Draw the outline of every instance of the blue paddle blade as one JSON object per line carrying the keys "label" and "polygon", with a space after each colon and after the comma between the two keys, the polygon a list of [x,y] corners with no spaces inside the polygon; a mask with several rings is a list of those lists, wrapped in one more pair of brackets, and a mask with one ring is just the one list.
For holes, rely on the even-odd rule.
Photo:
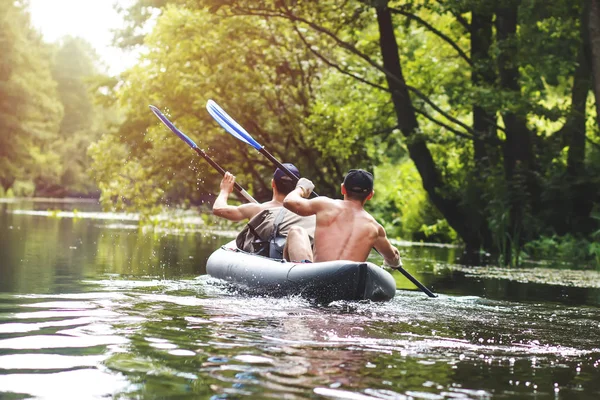
{"label": "blue paddle blade", "polygon": [[150,104],[149,107],[156,116],[174,133],[178,136],[184,141],[193,149],[199,148],[194,141],[174,126],[172,122],[168,120],[160,110],[156,107]]}
{"label": "blue paddle blade", "polygon": [[258,150],[259,150],[263,147],[255,140],[252,137],[247,131],[225,112],[217,103],[212,100],[208,100],[206,107],[210,115],[229,133],[238,139],[248,144]]}

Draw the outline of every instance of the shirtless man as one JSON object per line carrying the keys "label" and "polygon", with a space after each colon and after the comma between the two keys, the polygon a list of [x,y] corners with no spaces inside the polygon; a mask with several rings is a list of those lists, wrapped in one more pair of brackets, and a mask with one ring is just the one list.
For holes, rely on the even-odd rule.
{"label": "shirtless man", "polygon": [[316,215],[316,228],[314,238],[314,257],[307,234],[302,228],[294,226],[289,231],[285,254],[287,260],[317,262],[336,260],[347,260],[359,262],[365,261],[373,247],[384,257],[385,264],[395,269],[402,265],[398,251],[387,239],[385,230],[369,213],[364,210],[364,205],[373,195],[373,176],[368,171],[360,170],[349,170],[341,186],[341,191],[344,196],[344,200],[336,200],[325,197],[307,199],[315,186],[308,179],[302,178],[298,181],[295,189],[286,196],[283,202],[284,207],[302,216]]}
{"label": "shirtless man", "polygon": [[[293,181],[282,171],[278,168],[275,172],[272,179],[271,184],[273,192],[272,200],[261,204],[255,203],[249,203],[236,206],[228,205],[227,202],[229,196],[233,190],[235,181],[235,176],[226,171],[220,185],[220,192],[213,205],[213,214],[232,221],[240,221],[246,219],[250,219],[263,210],[272,208],[281,207],[284,199],[288,193],[294,189]],[[295,175],[301,177],[298,169],[292,164],[288,163],[282,164]]]}

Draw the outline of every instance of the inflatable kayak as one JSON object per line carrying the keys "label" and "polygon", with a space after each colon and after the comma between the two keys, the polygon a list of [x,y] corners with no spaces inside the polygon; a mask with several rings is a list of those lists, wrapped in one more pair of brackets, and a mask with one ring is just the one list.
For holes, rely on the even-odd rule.
{"label": "inflatable kayak", "polygon": [[207,273],[211,276],[229,282],[242,291],[255,295],[281,296],[296,295],[322,303],[327,303],[338,300],[360,300],[387,301],[393,298],[396,292],[396,283],[391,274],[382,268],[370,262],[356,262],[343,260],[314,263],[296,263],[273,259],[245,252],[236,248],[235,241],[223,246],[212,253],[207,262]]}

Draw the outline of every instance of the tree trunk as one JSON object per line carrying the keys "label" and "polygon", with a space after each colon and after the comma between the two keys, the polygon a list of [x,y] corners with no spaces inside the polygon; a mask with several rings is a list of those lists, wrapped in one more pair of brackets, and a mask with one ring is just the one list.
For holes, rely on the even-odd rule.
{"label": "tree trunk", "polygon": [[[506,91],[513,92],[516,98],[520,96],[518,62],[516,58],[518,50],[516,40],[517,16],[517,5],[513,3],[513,7],[502,8],[497,11],[496,22],[498,45],[501,49],[498,58],[498,68],[501,87]],[[518,162],[527,171],[533,171],[534,162],[532,136],[526,125],[526,117],[525,113],[505,112],[502,114],[506,127],[505,164],[508,179],[512,178]]]}
{"label": "tree trunk", "polygon": [[386,76],[387,82],[390,89],[399,127],[406,139],[410,157],[413,161],[422,179],[423,186],[432,202],[444,216],[448,222],[464,240],[469,249],[479,249],[482,244],[480,235],[471,231],[469,222],[460,208],[458,200],[443,197],[444,185],[431,154],[423,138],[418,135],[418,123],[402,71],[392,18],[386,2],[380,2],[376,7],[377,18],[380,36],[380,47],[382,54],[384,69],[394,77]]}
{"label": "tree trunk", "polygon": [[[536,176],[535,159],[533,149],[532,134],[526,126],[526,109],[521,112],[503,112],[502,116],[504,121],[506,138],[503,149],[505,175],[508,185],[510,217],[508,231],[514,246],[518,248],[520,242],[528,239],[527,230],[523,220],[528,214],[539,210],[539,197],[540,191]],[[516,34],[517,26],[518,2],[513,1],[496,10],[496,31],[499,50],[498,61],[498,67],[501,89],[514,95],[515,100],[520,98],[520,90],[518,64],[517,56],[518,50]]]}
{"label": "tree trunk", "polygon": [[593,89],[596,100],[596,121],[600,127],[600,0],[590,0],[589,7],[589,18],[587,19],[589,36],[589,40],[591,63],[593,82]]}
{"label": "tree trunk", "polygon": [[585,147],[586,141],[586,101],[591,85],[589,62],[585,56],[584,45],[582,44],[578,56],[578,65],[574,73],[573,84],[571,98],[571,106],[563,131],[566,137],[566,142],[569,146],[567,169],[568,173],[573,177],[580,176],[584,170]]}
{"label": "tree trunk", "polygon": [[[496,149],[490,144],[492,139],[497,137],[495,112],[491,112],[477,103],[473,105],[474,154],[475,170],[472,179],[469,183],[469,201],[474,207],[469,207],[471,223],[470,228],[481,233],[483,247],[488,249],[492,247],[493,239],[487,222],[485,210],[486,205],[483,200],[482,173],[491,166],[496,164],[498,157]],[[496,73],[491,65],[490,49],[492,41],[493,14],[473,9],[470,28],[472,69],[471,78],[474,87],[494,85]]]}
{"label": "tree trunk", "polygon": [[[492,42],[492,37],[493,17],[492,13],[486,13],[476,10],[472,10],[472,19],[470,28],[471,46],[471,59],[473,63],[471,78],[474,87],[485,85],[490,86],[494,84],[496,75],[490,64],[490,49]],[[476,164],[478,168],[485,167],[486,161],[490,162],[489,146],[485,143],[489,143],[489,139],[497,137],[496,126],[496,117],[495,112],[491,112],[476,103],[473,107],[473,129],[476,134],[474,141],[474,155]]]}
{"label": "tree trunk", "polygon": [[[569,147],[567,162],[567,178],[571,189],[569,195],[571,200],[570,220],[565,231],[590,233],[594,226],[590,218],[590,214],[593,207],[593,199],[589,194],[589,185],[585,165],[586,131],[586,102],[589,91],[592,86],[591,72],[593,65],[591,54],[594,50],[590,47],[592,34],[591,26],[595,24],[596,34],[600,33],[598,28],[599,20],[597,0],[587,0],[584,4],[581,17],[581,45],[578,52],[578,64],[574,74],[571,107],[570,112],[565,123],[565,133]],[[592,12],[593,3],[596,3],[595,15]],[[600,53],[600,47],[595,52]],[[598,107],[598,100],[595,105]]]}

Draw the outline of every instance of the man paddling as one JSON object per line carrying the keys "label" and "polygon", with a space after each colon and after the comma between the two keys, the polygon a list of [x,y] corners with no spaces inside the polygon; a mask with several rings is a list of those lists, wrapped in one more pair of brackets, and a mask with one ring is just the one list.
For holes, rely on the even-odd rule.
{"label": "man paddling", "polygon": [[[281,170],[277,168],[273,176],[271,183],[273,195],[271,200],[262,204],[252,203],[236,206],[228,205],[227,200],[234,187],[235,176],[226,171],[220,185],[220,193],[213,206],[213,214],[234,221],[249,219],[248,225],[237,235],[236,244],[239,249],[249,252],[273,258],[283,259],[283,252],[289,230],[294,226],[301,227],[311,241],[314,234],[315,224],[315,217],[301,217],[296,214],[287,211],[283,206],[283,200],[295,187],[294,181]],[[300,177],[299,171],[293,164],[285,163],[285,167],[296,176]]]}
{"label": "man paddling", "polygon": [[322,196],[312,199],[308,199],[315,185],[309,180],[302,177],[297,183],[296,188],[287,195],[283,202],[283,206],[299,215],[304,216],[316,215],[316,228],[314,236],[314,252],[311,248],[307,233],[303,228],[296,226],[291,228],[288,234],[288,240],[284,253],[289,260],[300,261],[319,262],[337,260],[347,260],[359,262],[365,261],[373,247],[383,255],[386,265],[396,269],[402,265],[399,252],[388,240],[385,230],[369,213],[364,210],[364,204],[374,195],[372,173],[359,169],[348,171],[341,186],[341,191],[344,196],[344,200],[336,200]]}
{"label": "man paddling", "polygon": [[[295,188],[294,182],[284,172],[277,168],[271,181],[271,186],[273,191],[271,200],[263,203],[249,203],[236,206],[228,205],[227,201],[229,196],[233,190],[235,181],[235,176],[228,172],[225,173],[220,184],[220,192],[213,205],[213,214],[231,221],[239,221],[252,218],[263,210],[273,208],[282,207],[284,198]],[[295,175],[300,178],[299,169],[290,163],[282,164]]]}

